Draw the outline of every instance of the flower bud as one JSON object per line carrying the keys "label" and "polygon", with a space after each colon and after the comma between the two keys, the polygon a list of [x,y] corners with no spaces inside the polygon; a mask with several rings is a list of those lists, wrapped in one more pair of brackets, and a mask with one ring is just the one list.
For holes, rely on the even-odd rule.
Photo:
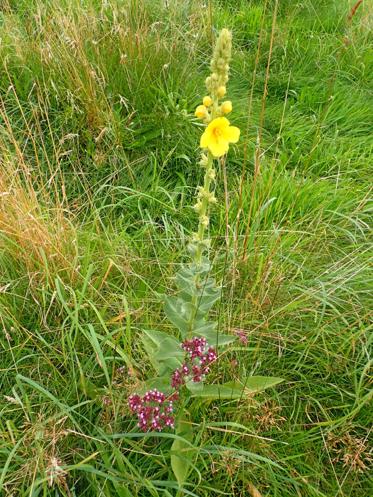
{"label": "flower bud", "polygon": [[201,159],[200,159],[199,163],[201,166],[206,167],[208,163],[208,158],[203,152],[201,155]]}
{"label": "flower bud", "polygon": [[215,169],[211,168],[208,172],[208,176],[210,180],[215,180],[216,174],[216,173]]}
{"label": "flower bud", "polygon": [[196,108],[195,112],[195,116],[198,118],[203,119],[207,114],[207,109],[205,105],[200,105]]}
{"label": "flower bud", "polygon": [[202,207],[202,204],[199,200],[193,207],[194,210],[199,213],[201,211]]}
{"label": "flower bud", "polygon": [[221,110],[223,114],[227,114],[231,112],[232,110],[232,102],[230,101],[224,101],[221,106]]}
{"label": "flower bud", "polygon": [[224,86],[220,86],[219,88],[218,86],[217,92],[217,96],[220,98],[224,97],[226,93],[226,87]]}
{"label": "flower bud", "polygon": [[212,104],[212,100],[210,96],[205,96],[203,99],[203,105],[207,107],[211,106]]}
{"label": "flower bud", "polygon": [[200,216],[200,221],[203,226],[206,227],[209,225],[209,217],[205,215],[201,215],[203,216]]}

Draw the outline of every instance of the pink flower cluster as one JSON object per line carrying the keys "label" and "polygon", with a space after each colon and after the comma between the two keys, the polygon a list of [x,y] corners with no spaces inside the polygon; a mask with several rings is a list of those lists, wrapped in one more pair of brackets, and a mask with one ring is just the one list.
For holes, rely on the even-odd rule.
{"label": "pink flower cluster", "polygon": [[175,390],[172,394],[167,396],[162,392],[155,389],[147,391],[142,397],[136,394],[129,396],[129,406],[132,412],[136,413],[138,417],[138,426],[143,432],[154,430],[160,431],[166,427],[174,427],[173,402],[179,398],[179,389],[186,381],[190,379],[194,382],[201,382],[210,370],[210,364],[216,360],[217,356],[215,349],[209,346],[205,338],[195,337],[193,339],[182,342],[181,346],[186,354],[185,360],[181,367],[177,369],[172,373],[171,380],[171,387]]}
{"label": "pink flower cluster", "polygon": [[184,341],[181,345],[187,356],[185,361],[180,368],[176,369],[172,375],[171,380],[171,386],[177,389],[184,384],[187,379],[190,379],[194,382],[199,382],[204,379],[205,375],[209,373],[210,369],[209,365],[216,360],[217,357],[215,349],[209,346],[205,338],[195,337],[193,339]]}
{"label": "pink flower cluster", "polygon": [[155,389],[147,391],[142,397],[136,394],[129,396],[129,406],[132,411],[138,415],[138,427],[144,432],[152,430],[160,431],[165,427],[174,427],[173,404],[173,400],[177,400],[178,396],[176,391],[173,395],[166,398],[165,394]]}
{"label": "pink flower cluster", "polygon": [[246,331],[242,329],[235,329],[234,331],[239,340],[243,345],[247,345],[249,342]]}

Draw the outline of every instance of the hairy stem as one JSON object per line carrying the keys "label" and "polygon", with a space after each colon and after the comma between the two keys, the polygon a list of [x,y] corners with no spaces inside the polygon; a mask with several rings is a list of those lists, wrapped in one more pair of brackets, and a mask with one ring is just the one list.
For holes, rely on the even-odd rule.
{"label": "hairy stem", "polygon": [[206,218],[209,222],[209,200],[210,188],[212,179],[211,172],[213,168],[213,157],[209,151],[208,156],[208,161],[206,166],[206,170],[204,178],[204,183],[203,187],[205,194],[202,199],[202,204],[200,212],[198,230],[198,246],[195,255],[195,264],[200,265],[202,261],[203,247],[204,247],[203,243],[205,240],[205,234],[207,226],[205,220]]}

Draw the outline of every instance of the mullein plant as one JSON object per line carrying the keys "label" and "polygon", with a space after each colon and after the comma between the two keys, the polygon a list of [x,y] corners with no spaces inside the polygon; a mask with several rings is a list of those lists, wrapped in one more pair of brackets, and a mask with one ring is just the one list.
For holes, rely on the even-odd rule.
{"label": "mullein plant", "polygon": [[147,389],[142,395],[135,393],[129,397],[129,408],[138,417],[138,427],[144,432],[174,429],[179,437],[174,440],[171,458],[172,468],[180,485],[185,481],[193,454],[193,434],[188,414],[189,404],[196,398],[208,400],[241,398],[246,393],[260,390],[280,382],[279,378],[253,377],[223,384],[207,384],[207,378],[218,357],[218,351],[235,341],[238,337],[218,332],[217,322],[209,319],[209,312],[221,296],[221,289],[211,275],[211,264],[208,255],[211,242],[207,235],[210,219],[210,208],[217,202],[213,190],[216,174],[214,164],[228,152],[230,144],[239,141],[240,130],[229,122],[225,116],[232,111],[232,102],[225,99],[231,53],[231,33],[224,28],[217,39],[211,63],[211,75],[206,78],[207,95],[203,98],[203,103],[196,108],[195,115],[207,125],[200,139],[201,157],[199,163],[204,170],[204,184],[197,188],[197,198],[194,209],[198,215],[198,229],[193,235],[188,245],[189,261],[182,265],[175,277],[176,295],[164,297],[164,311],[169,320],[178,331],[178,339],[164,332],[144,330],[142,341],[157,376],[147,381]]}

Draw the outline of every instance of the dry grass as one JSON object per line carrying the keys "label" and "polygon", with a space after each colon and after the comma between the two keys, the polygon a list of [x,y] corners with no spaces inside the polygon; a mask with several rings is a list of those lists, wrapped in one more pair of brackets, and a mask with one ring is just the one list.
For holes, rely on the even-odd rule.
{"label": "dry grass", "polygon": [[63,275],[71,282],[76,274],[76,232],[65,210],[62,205],[47,206],[39,200],[39,196],[32,183],[25,169],[25,164],[18,164],[16,158],[3,157],[1,161],[0,178],[0,246],[6,249],[17,265],[23,268],[39,282],[47,277]]}

